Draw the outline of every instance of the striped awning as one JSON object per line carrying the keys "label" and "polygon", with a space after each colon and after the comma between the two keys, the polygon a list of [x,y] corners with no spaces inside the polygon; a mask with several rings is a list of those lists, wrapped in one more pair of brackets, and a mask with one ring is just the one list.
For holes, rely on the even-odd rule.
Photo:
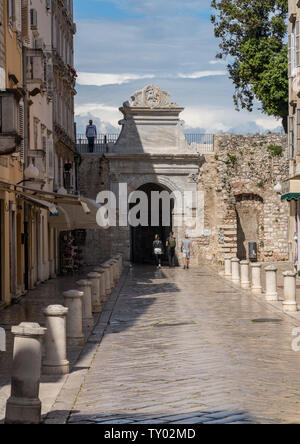
{"label": "striped awning", "polygon": [[290,193],[283,195],[281,198],[282,201],[287,200],[287,201],[296,200],[300,200],[300,193]]}

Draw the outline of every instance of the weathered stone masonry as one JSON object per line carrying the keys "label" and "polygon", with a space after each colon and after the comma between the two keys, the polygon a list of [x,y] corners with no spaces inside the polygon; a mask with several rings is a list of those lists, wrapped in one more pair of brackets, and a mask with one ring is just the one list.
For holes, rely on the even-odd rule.
{"label": "weathered stone masonry", "polygon": [[288,260],[288,217],[287,204],[281,202],[280,196],[274,189],[274,185],[285,182],[288,173],[287,150],[287,139],[285,135],[271,134],[266,136],[258,135],[241,136],[229,135],[221,135],[215,136],[215,156],[206,156],[206,162],[201,170],[199,181],[199,190],[205,190],[205,227],[212,229],[212,238],[200,239],[196,241],[199,261],[217,262],[236,255],[241,259],[248,257],[248,242],[253,241],[258,243],[258,261]]}

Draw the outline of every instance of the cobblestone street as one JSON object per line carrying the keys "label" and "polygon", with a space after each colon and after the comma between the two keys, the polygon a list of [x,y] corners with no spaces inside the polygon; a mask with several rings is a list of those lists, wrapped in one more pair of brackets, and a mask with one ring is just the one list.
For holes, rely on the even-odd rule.
{"label": "cobblestone street", "polygon": [[[138,267],[129,272],[117,299],[103,338],[97,350],[69,419],[69,423],[185,423],[291,423],[300,421],[300,354],[291,349],[292,329],[300,323],[267,304],[260,298],[241,291],[209,268],[193,269],[189,271],[164,269],[160,272],[150,267]],[[259,322],[266,319],[273,322]]]}

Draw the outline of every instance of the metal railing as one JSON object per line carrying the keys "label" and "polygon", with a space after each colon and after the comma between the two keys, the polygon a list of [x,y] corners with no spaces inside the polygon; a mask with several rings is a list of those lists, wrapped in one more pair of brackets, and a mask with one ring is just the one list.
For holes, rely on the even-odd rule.
{"label": "metal railing", "polygon": [[[194,145],[198,152],[202,154],[212,154],[214,151],[214,134],[185,134],[186,141],[190,146]],[[108,152],[108,143],[116,143],[116,142],[120,134],[99,134],[95,142],[94,147],[93,154],[102,154]],[[77,137],[77,149],[80,154],[88,154],[89,152],[88,140],[84,134],[78,134]]]}
{"label": "metal railing", "polygon": [[195,145],[197,149],[198,152],[202,154],[212,154],[214,151],[214,135],[212,134],[185,134],[185,136],[186,140],[189,145]]}
{"label": "metal railing", "polygon": [[[99,134],[95,140],[94,148],[93,153],[96,154],[107,153],[108,151],[108,143],[116,143],[117,140],[119,136],[119,134]],[[80,134],[76,136],[78,137],[76,142],[77,146],[77,151],[81,154],[85,154],[89,153],[89,150],[88,141],[85,135],[84,134]]]}

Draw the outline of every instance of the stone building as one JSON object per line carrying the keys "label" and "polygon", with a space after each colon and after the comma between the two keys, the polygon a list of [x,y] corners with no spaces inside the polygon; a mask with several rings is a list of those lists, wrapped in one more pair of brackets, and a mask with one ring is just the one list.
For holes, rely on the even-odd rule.
{"label": "stone building", "polygon": [[289,44],[289,139],[289,180],[283,185],[283,199],[289,200],[289,219],[290,223],[289,236],[290,258],[294,263],[298,270],[300,269],[300,205],[299,201],[300,197],[300,130],[299,132],[300,124],[300,51],[300,6],[298,0],[289,0],[289,34],[288,38]]}
{"label": "stone building", "polygon": [[78,158],[76,151],[74,123],[74,108],[75,84],[77,75],[74,66],[74,47],[73,42],[76,31],[76,26],[73,20],[73,0],[64,1],[58,0],[52,0],[52,43],[53,65],[53,98],[54,148],[54,170],[55,172],[54,185],[55,190],[64,188],[69,192],[76,192],[76,171]]}
{"label": "stone building", "polygon": [[258,253],[257,257],[258,261],[288,261],[288,227],[287,204],[281,201],[281,184],[288,178],[287,141],[287,136],[276,134],[269,135],[217,135],[214,139],[214,156],[205,156],[205,161],[199,177],[199,188],[205,192],[205,226],[212,231],[210,238],[197,240],[199,255],[199,261],[218,262],[227,257],[237,256],[241,260],[249,258],[249,242],[256,242]]}
{"label": "stone building", "polygon": [[[117,211],[117,222],[131,207],[130,194],[134,191],[143,191],[149,197],[152,192],[186,193],[191,191],[195,197],[183,207],[171,202],[170,211],[170,223],[163,226],[160,211],[159,220],[154,227],[130,227],[128,223],[122,223],[103,232],[88,231],[86,247],[88,262],[98,263],[103,259],[118,251],[122,252],[127,261],[142,263],[152,261],[152,242],[156,232],[165,241],[172,228],[178,241],[177,254],[180,263],[180,243],[186,232],[193,240],[195,253],[193,259],[194,264],[206,262],[215,263],[236,255],[242,260],[249,256],[248,242],[255,242],[258,249],[258,260],[288,260],[287,238],[288,220],[286,213],[286,203],[282,203],[277,185],[287,179],[287,139],[282,135],[247,136],[219,135],[209,139],[199,137],[198,143],[188,144],[182,129],[180,118],[183,108],[171,102],[169,94],[154,86],[148,86],[134,94],[130,102],[126,102],[120,109],[124,116],[121,133],[116,143],[108,145],[108,152],[103,154],[83,154],[80,169],[80,188],[82,193],[94,199],[101,190],[112,190],[116,197]],[[125,188],[126,194],[119,200],[120,184]],[[148,207],[149,225],[152,218],[152,208]],[[188,214],[180,225],[183,212]]]}
{"label": "stone building", "polygon": [[[52,16],[50,3],[45,0],[31,0],[30,8],[28,15],[30,25],[28,31],[28,38],[24,47],[26,79],[26,86],[28,97],[28,148],[26,152],[26,167],[35,167],[38,174],[31,186],[38,190],[53,191],[53,181],[54,177],[53,164],[53,74],[51,45],[52,39]],[[37,283],[47,280],[50,276],[55,274],[53,252],[53,232],[48,229],[48,215],[49,211],[35,201],[26,199],[26,208],[27,237],[29,244],[29,251],[27,268],[28,282],[28,288],[33,288]]]}
{"label": "stone building", "polygon": [[24,110],[25,92],[23,88],[22,51],[22,41],[21,37],[22,27],[22,16],[21,3],[14,0],[6,0],[0,4],[0,140],[0,306],[9,302],[24,292],[24,246],[22,241],[24,221],[24,204],[18,195],[10,190],[10,183],[19,183],[23,178],[24,152]]}

